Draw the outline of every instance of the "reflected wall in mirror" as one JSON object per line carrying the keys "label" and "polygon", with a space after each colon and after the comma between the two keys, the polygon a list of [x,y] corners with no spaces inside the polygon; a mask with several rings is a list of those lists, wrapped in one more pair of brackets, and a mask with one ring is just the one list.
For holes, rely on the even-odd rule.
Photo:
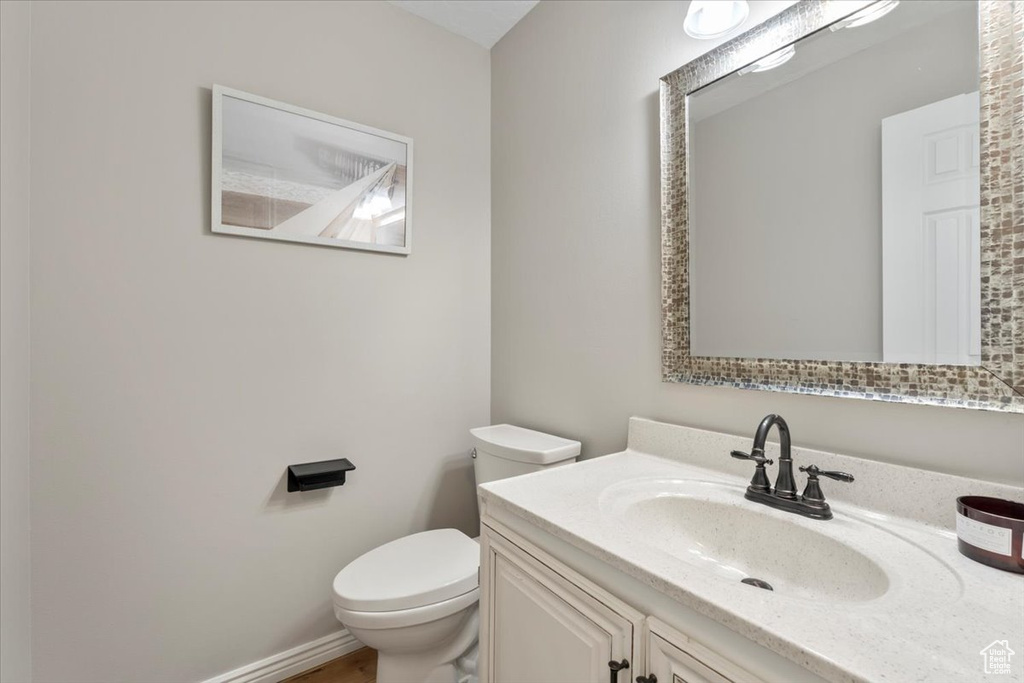
{"label": "reflected wall in mirror", "polygon": [[841,2],[808,0],[665,77],[662,84],[664,378],[676,381],[1024,411],[1024,265],[1024,213],[1020,191],[1021,131],[1010,123],[1023,105],[1013,86],[1021,79],[1022,2],[963,0]]}

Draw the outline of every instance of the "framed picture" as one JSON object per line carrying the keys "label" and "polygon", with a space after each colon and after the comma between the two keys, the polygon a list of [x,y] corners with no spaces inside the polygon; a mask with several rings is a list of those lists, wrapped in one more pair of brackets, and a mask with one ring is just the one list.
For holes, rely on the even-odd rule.
{"label": "framed picture", "polygon": [[409,138],[214,84],[213,88],[212,231],[219,233],[409,255],[411,248],[411,216],[413,141]]}

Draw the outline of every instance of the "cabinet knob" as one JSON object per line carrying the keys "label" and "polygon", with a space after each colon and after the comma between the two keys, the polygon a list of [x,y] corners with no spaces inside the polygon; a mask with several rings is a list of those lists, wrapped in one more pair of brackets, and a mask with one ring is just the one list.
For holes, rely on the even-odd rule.
{"label": "cabinet knob", "polygon": [[628,659],[623,659],[621,662],[609,661],[608,665],[610,670],[610,683],[617,683],[618,679],[618,672],[623,669],[628,669],[630,665]]}
{"label": "cabinet knob", "polygon": [[658,680],[655,674],[653,673],[646,677],[642,676],[638,676],[636,679],[636,683],[657,683]]}

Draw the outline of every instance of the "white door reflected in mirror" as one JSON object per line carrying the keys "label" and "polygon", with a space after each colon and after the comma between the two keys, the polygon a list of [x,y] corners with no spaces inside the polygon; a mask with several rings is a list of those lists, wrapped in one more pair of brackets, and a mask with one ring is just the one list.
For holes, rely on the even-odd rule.
{"label": "white door reflected in mirror", "polygon": [[883,361],[894,362],[980,365],[981,360],[980,239],[979,216],[980,192],[979,155],[979,96],[976,92],[956,96],[883,119],[882,126],[883,242]]}

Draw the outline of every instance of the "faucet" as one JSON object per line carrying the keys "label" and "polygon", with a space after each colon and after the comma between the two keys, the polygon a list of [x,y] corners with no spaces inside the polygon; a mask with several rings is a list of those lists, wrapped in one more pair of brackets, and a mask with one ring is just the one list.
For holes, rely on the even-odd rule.
{"label": "faucet", "polygon": [[[790,431],[784,419],[777,414],[769,414],[758,425],[750,454],[739,451],[731,451],[731,457],[755,461],[755,472],[744,498],[773,507],[812,518],[825,520],[833,518],[832,512],[822,493],[818,477],[822,476],[849,483],[855,481],[853,476],[844,472],[820,470],[816,465],[798,468],[809,476],[803,495],[797,495],[793,471]],[[764,450],[768,434],[773,426],[778,428],[780,443],[779,469],[774,489],[770,486],[765,467],[774,463],[765,457]]]}
{"label": "faucet", "polygon": [[793,472],[793,463],[791,455],[791,441],[789,429],[786,422],[781,416],[774,414],[769,414],[760,423],[755,434],[752,452],[763,454],[767,437],[772,427],[776,426],[779,432],[780,446],[779,469],[774,490],[774,495],[788,499],[796,499],[797,495]]}

